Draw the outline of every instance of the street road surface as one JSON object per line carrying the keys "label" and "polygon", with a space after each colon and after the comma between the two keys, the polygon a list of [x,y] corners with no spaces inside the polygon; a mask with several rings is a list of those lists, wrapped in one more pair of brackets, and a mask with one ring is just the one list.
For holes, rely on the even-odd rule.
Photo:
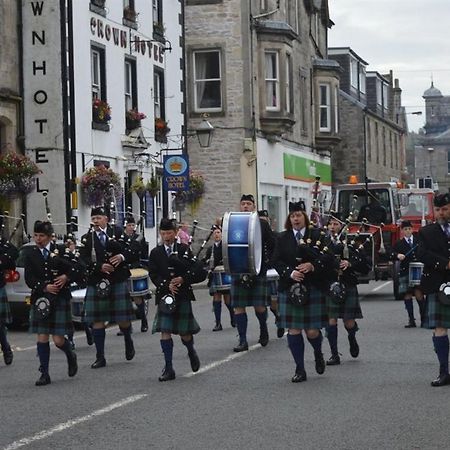
{"label": "street road surface", "polygon": [[[15,350],[13,366],[6,367],[0,361],[0,449],[184,449],[279,449],[290,448],[313,449],[442,449],[450,446],[448,418],[450,411],[450,387],[432,388],[429,382],[438,375],[438,364],[432,348],[431,331],[423,329],[404,329],[408,319],[402,303],[392,300],[392,282],[381,281],[360,286],[364,319],[359,321],[360,331],[357,335],[361,349],[360,358],[354,359],[349,355],[347,337],[343,324],[339,323],[339,349],[342,354],[340,366],[328,367],[322,377],[315,373],[312,348],[306,343],[306,360],[307,382],[295,384],[290,381],[295,369],[285,338],[277,339],[273,316],[269,315],[271,340],[265,349],[257,343],[259,333],[256,317],[249,309],[249,352],[236,354],[231,350],[237,342],[237,332],[229,326],[228,311],[223,307],[223,332],[211,332],[214,323],[210,297],[206,289],[196,289],[198,301],[192,305],[202,330],[194,339],[203,366],[196,375],[191,372],[185,348],[175,336],[174,362],[177,379],[163,384],[157,381],[164,364],[158,336],[140,332],[139,322],[135,322],[133,335],[137,355],[132,362],[125,361],[123,338],[116,336],[117,327],[107,329],[106,350],[107,368],[92,370],[89,365],[95,360],[95,348],[87,345],[82,331],[76,333],[79,372],[75,378],[68,379],[65,355],[52,347],[50,366],[51,386],[35,387],[34,382],[39,376],[34,336],[22,330],[11,332],[9,336]],[[324,340],[325,359],[330,356],[328,342]],[[155,307],[151,306],[149,316],[153,317]]]}

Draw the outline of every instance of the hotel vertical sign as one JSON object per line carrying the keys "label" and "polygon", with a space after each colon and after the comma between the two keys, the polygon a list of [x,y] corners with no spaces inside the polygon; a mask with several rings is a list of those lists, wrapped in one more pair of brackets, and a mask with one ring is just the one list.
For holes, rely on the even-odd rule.
{"label": "hotel vertical sign", "polygon": [[[62,52],[61,25],[61,0],[22,0],[23,24],[23,64],[25,131],[25,145],[27,154],[38,166],[42,172],[39,176],[35,191],[27,196],[27,218],[30,225],[36,220],[45,218],[43,191],[48,191],[48,199],[53,222],[57,224],[66,223],[66,194],[64,168],[64,142],[62,89],[63,85],[61,63]],[[55,232],[64,233],[64,227],[57,225]]]}

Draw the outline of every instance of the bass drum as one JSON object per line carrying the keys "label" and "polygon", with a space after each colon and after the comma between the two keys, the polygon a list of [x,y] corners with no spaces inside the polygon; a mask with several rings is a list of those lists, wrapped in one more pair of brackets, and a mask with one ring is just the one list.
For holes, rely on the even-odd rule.
{"label": "bass drum", "polygon": [[399,294],[399,287],[400,283],[399,278],[400,280],[400,261],[396,261],[393,265],[392,273],[393,285],[394,299],[397,300],[403,300],[403,296]]}
{"label": "bass drum", "polygon": [[222,240],[223,238],[223,260],[225,272],[231,274],[243,274],[258,275],[261,269],[262,257],[262,242],[260,220],[257,212],[228,212],[224,214]]}

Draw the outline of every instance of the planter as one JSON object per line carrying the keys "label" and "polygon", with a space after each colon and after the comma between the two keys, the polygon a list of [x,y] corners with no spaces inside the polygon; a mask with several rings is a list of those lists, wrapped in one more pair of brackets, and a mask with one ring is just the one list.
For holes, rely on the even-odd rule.
{"label": "planter", "polygon": [[124,18],[129,21],[134,22],[136,21],[137,13],[132,9],[128,7],[126,7],[125,9],[124,7],[123,16]]}
{"label": "planter", "polygon": [[100,124],[108,124],[109,120],[108,118],[101,114],[100,115],[98,109],[93,109],[92,114],[92,118],[93,122]]}
{"label": "planter", "polygon": [[104,8],[106,1],[107,0],[91,0],[91,4],[92,4],[98,7],[103,8]]}
{"label": "planter", "polygon": [[130,131],[135,129],[141,126],[141,121],[127,118],[126,121],[126,129]]}

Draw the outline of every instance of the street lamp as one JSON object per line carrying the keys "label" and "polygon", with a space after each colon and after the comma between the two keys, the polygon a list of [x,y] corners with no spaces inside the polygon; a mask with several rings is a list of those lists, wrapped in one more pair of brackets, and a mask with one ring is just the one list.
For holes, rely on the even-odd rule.
{"label": "street lamp", "polygon": [[205,116],[202,121],[195,131],[197,135],[200,147],[204,148],[208,148],[211,144],[212,136],[214,128],[208,120],[207,120]]}

